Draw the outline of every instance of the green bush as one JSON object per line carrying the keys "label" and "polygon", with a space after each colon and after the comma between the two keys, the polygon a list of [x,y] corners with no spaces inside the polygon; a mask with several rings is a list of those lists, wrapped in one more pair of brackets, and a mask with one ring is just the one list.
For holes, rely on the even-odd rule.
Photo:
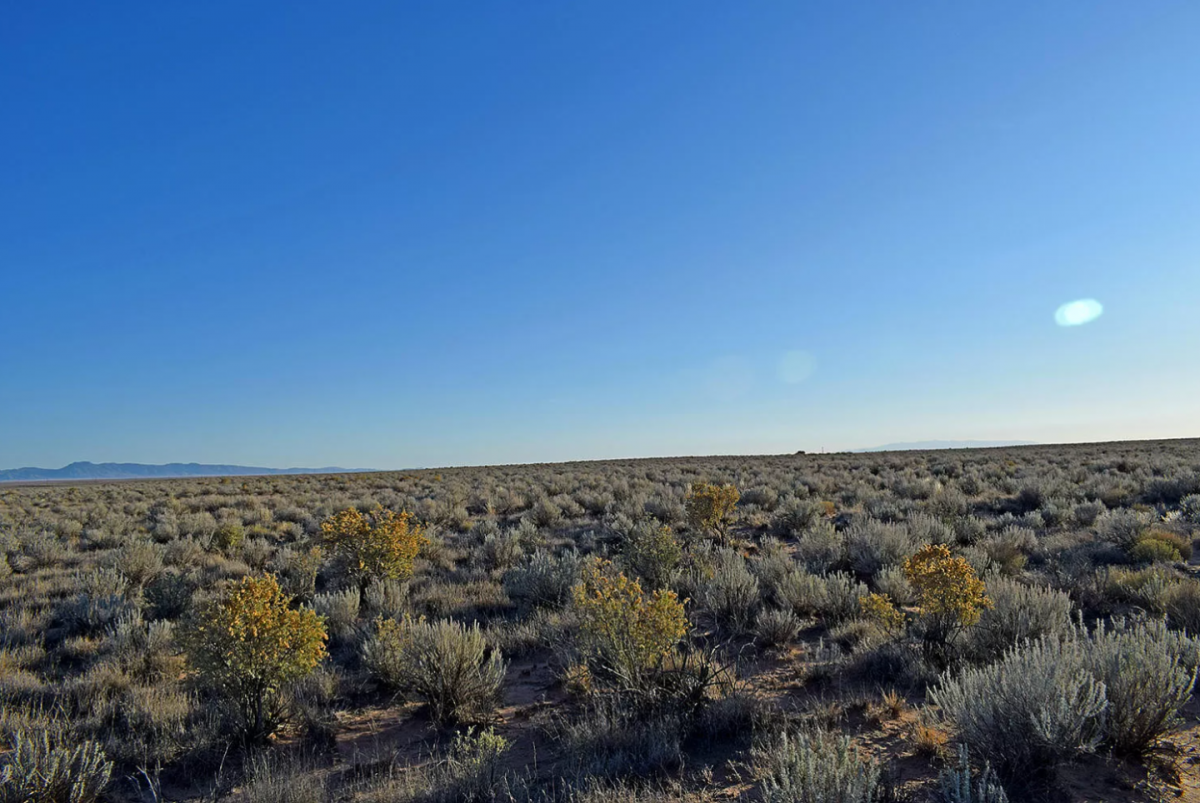
{"label": "green bush", "polygon": [[1155,563],[1162,562],[1171,563],[1181,561],[1181,556],[1179,550],[1169,542],[1160,539],[1149,537],[1142,537],[1130,550],[1130,558],[1136,563]]}

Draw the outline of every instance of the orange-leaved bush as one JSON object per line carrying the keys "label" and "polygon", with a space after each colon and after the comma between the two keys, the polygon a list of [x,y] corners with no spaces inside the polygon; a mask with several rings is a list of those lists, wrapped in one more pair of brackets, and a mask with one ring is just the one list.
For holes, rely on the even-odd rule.
{"label": "orange-leaved bush", "polygon": [[686,502],[686,510],[688,521],[694,528],[714,533],[721,544],[725,544],[735,508],[740,498],[740,492],[733,484],[719,485],[704,483],[695,484]]}
{"label": "orange-leaved bush", "polygon": [[287,715],[287,687],[311,673],[326,654],[327,636],[323,620],[310,609],[292,609],[274,575],[244,577],[225,594],[201,609],[183,635],[183,642],[190,664],[198,673],[201,681],[229,704],[241,736],[252,742],[260,742],[273,734]]}
{"label": "orange-leaved bush", "polygon": [[993,605],[985,593],[985,585],[968,562],[964,558],[953,555],[947,546],[939,544],[929,544],[905,559],[902,567],[905,577],[917,595],[927,646],[942,649],[961,628],[975,624],[979,619],[982,610]]}
{"label": "orange-leaved bush", "polygon": [[638,581],[618,572],[609,561],[593,561],[584,568],[581,580],[572,590],[573,601],[580,618],[582,646],[589,662],[599,674],[630,690],[643,690],[650,676],[657,670],[687,632],[688,625],[683,605],[673,591],[660,589],[646,595]]}
{"label": "orange-leaved bush", "polygon": [[353,508],[337,512],[322,522],[321,527],[323,537],[346,563],[346,570],[358,583],[362,590],[372,578],[402,580],[412,575],[414,560],[427,540],[421,527],[407,510],[399,513],[378,507],[368,516]]}

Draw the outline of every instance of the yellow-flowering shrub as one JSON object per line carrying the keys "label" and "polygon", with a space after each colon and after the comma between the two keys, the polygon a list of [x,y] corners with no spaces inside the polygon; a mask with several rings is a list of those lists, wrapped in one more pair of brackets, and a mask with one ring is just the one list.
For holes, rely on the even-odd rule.
{"label": "yellow-flowering shrub", "polygon": [[721,544],[727,543],[728,532],[740,494],[734,485],[717,485],[705,483],[695,484],[686,502],[687,521],[695,528],[713,533]]}
{"label": "yellow-flowering shrub", "polygon": [[968,562],[962,557],[953,556],[946,545],[933,544],[924,546],[905,560],[902,567],[905,577],[917,595],[924,627],[924,638],[931,646],[944,647],[958,630],[978,622],[982,610],[992,605],[985,592],[985,585]]}
{"label": "yellow-flowering shrub", "polygon": [[879,624],[889,631],[899,630],[904,624],[905,620],[904,614],[898,609],[887,594],[871,593],[858,598],[860,611],[864,617]]}
{"label": "yellow-flowering shrub", "polygon": [[345,562],[347,571],[357,582],[362,590],[372,578],[405,579],[412,575],[414,561],[422,546],[428,543],[423,531],[410,512],[403,511],[398,514],[379,506],[368,516],[352,508],[334,514],[321,523],[322,536]]}
{"label": "yellow-flowering shrub", "polygon": [[226,594],[203,608],[183,634],[184,647],[191,665],[198,673],[201,681],[229,703],[242,735],[250,741],[261,741],[272,734],[284,720],[287,710],[286,687],[309,674],[326,654],[327,635],[322,619],[310,609],[291,609],[289,597],[283,593],[273,575],[244,577]]}
{"label": "yellow-flowering shrub", "polygon": [[581,581],[573,588],[572,597],[579,615],[583,649],[589,662],[598,673],[631,690],[644,689],[648,678],[657,670],[687,632],[688,625],[683,605],[673,591],[659,589],[648,595],[644,593],[639,582],[616,571],[608,561],[596,561],[585,567]]}

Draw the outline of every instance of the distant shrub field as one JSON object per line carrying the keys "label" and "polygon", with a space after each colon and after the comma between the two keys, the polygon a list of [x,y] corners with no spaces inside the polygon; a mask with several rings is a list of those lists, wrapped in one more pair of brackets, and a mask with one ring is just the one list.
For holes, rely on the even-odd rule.
{"label": "distant shrub field", "polygon": [[644,802],[737,800],[808,803],[1200,800],[1200,708],[1194,696],[1200,659],[1200,440],[919,452],[658,459],[337,475],[0,486],[0,803],[444,801]]}

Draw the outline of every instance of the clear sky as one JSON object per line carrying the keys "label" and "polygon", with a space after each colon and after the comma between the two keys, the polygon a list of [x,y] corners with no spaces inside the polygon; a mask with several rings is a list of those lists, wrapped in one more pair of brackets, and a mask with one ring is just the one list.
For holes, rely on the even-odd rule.
{"label": "clear sky", "polygon": [[[1200,4],[1193,2],[607,2],[7,3],[0,30],[0,468],[91,460],[395,467],[654,455],[786,452],[929,439],[1019,439],[1046,442],[1200,435]],[[1104,313],[1083,326],[1056,325],[1060,304],[1097,299]]]}

